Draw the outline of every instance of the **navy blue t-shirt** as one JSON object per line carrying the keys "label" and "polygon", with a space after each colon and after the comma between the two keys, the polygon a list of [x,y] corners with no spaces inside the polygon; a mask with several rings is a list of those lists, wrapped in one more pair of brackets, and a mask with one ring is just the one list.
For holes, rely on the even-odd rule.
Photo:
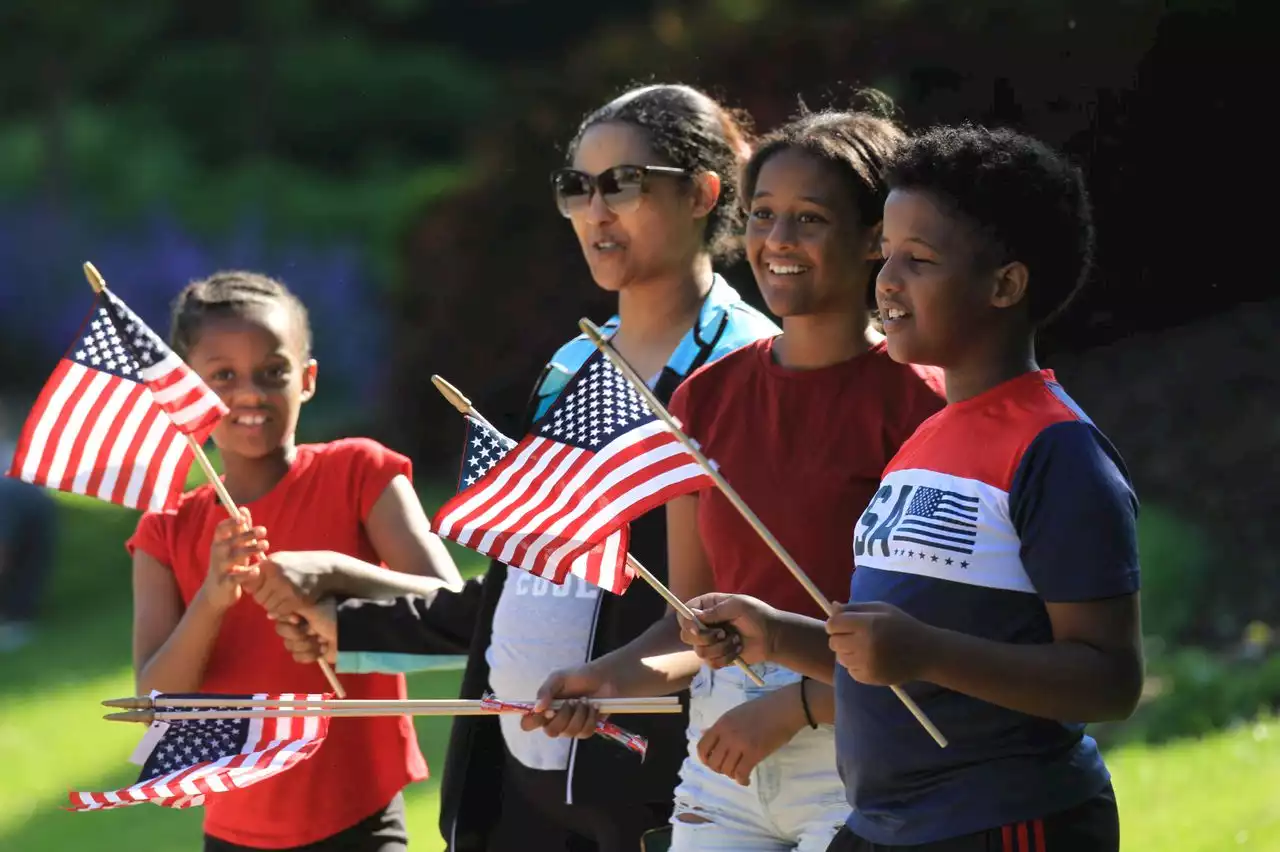
{"label": "navy blue t-shirt", "polygon": [[[1003,643],[1049,643],[1053,638],[1045,603],[1089,601],[1133,593],[1139,589],[1135,495],[1117,451],[1058,385],[1051,370],[1015,378],[975,398],[948,406],[920,427],[887,466],[880,488],[856,525],[851,602],[887,602],[928,624]],[[1067,810],[1098,794],[1109,782],[1109,773],[1085,726],[1030,716],[926,682],[902,685],[950,741],[940,748],[888,688],[858,684],[840,667],[836,670],[838,760],[852,809],[849,829],[872,843],[911,845],[938,841]]]}

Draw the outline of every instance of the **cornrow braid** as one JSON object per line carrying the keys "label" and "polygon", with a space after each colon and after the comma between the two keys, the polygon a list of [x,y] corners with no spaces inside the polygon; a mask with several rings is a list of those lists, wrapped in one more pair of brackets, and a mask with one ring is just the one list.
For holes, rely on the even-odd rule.
{"label": "cornrow braid", "polygon": [[178,295],[173,306],[170,333],[171,348],[182,358],[186,358],[197,338],[202,324],[210,318],[243,316],[253,310],[279,305],[289,312],[301,335],[304,357],[310,357],[312,337],[309,319],[305,306],[285,285],[268,276],[252,272],[233,270],[217,272],[207,278],[189,283]]}

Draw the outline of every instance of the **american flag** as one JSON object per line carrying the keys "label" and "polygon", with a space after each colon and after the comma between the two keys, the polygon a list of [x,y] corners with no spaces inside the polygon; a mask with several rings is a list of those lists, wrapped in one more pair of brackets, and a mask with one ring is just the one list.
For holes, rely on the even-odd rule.
{"label": "american flag", "polygon": [[[72,792],[70,798],[72,811],[112,809],[150,802],[164,807],[183,808],[202,806],[207,795],[244,788],[277,775],[313,755],[328,734],[329,716],[296,716],[271,718],[190,719],[167,721],[168,727],[146,759],[136,784],[110,792]],[[220,698],[252,698],[270,701],[295,699],[324,700],[333,697],[328,694],[261,694],[216,696]],[[206,698],[206,695],[178,694],[166,698]],[[165,707],[170,710],[195,708]]]}
{"label": "american flag", "polygon": [[924,545],[956,553],[972,554],[976,536],[979,507],[978,497],[926,486],[918,486],[914,493],[903,518],[891,536],[892,540]]}
{"label": "american flag", "polygon": [[621,577],[625,574],[630,521],[676,497],[712,486],[714,482],[620,372],[597,350],[583,365],[529,434],[475,480],[442,507],[434,519],[435,532],[468,548],[556,583],[562,583],[579,555],[601,547],[600,584],[608,588],[608,576]]}
{"label": "american flag", "polygon": [[[628,550],[629,526],[624,525],[592,548],[576,557],[570,565],[569,572],[588,582],[617,594],[624,593],[634,577],[634,573],[624,562]],[[515,446],[516,442],[499,432],[487,423],[465,414],[467,433],[459,479],[459,492],[473,485],[486,473],[494,468],[503,457]],[[623,554],[624,568],[619,572],[615,567],[618,553]]]}
{"label": "american flag", "polygon": [[131,508],[157,510],[172,507],[182,492],[193,456],[185,434],[202,444],[228,408],[122,301],[105,289],[97,295],[92,312],[42,390],[23,427],[8,475],[42,486],[94,497]]}

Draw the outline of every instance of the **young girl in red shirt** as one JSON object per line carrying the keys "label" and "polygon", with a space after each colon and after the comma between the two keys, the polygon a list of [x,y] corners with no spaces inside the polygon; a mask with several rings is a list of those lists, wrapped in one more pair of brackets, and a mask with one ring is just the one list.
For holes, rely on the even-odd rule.
{"label": "young girl in red shirt", "polygon": [[[331,691],[319,667],[297,664],[281,645],[264,610],[251,599],[257,559],[270,551],[272,560],[296,563],[353,559],[407,573],[434,576],[444,585],[461,586],[457,568],[430,526],[412,487],[410,460],[370,439],[356,438],[297,446],[294,436],[301,406],[315,394],[317,370],[306,309],[283,285],[262,275],[230,271],[187,286],[176,300],[172,326],[172,347],[231,409],[212,433],[224,465],[223,482],[244,518],[231,519],[208,483],[184,495],[176,510],[146,513],[126,546],[133,559],[134,612],[133,653],[138,692],[309,693]],[[428,775],[409,716],[335,719],[318,753],[283,775],[209,798],[205,807],[204,852],[254,849],[361,850],[365,852],[398,852],[407,848],[401,788]],[[344,675],[342,684],[351,699],[395,699],[407,696],[403,675]]]}

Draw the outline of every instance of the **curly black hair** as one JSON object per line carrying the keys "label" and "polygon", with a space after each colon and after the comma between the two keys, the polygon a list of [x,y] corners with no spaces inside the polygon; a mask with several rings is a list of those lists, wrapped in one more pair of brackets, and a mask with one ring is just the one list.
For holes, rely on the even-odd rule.
{"label": "curly black hair", "polygon": [[189,283],[178,295],[173,305],[170,334],[171,345],[176,354],[185,359],[197,339],[201,325],[211,317],[244,316],[252,310],[277,305],[285,307],[300,333],[304,359],[310,356],[312,334],[308,314],[304,305],[284,284],[268,276],[252,272],[235,270],[217,272],[207,278]]}
{"label": "curly black hair", "polygon": [[655,153],[669,165],[695,172],[716,172],[721,180],[720,198],[707,219],[704,243],[715,258],[729,260],[740,250],[740,233],[743,220],[738,188],[739,169],[750,153],[751,123],[747,113],[723,106],[704,92],[685,84],[654,84],[632,88],[586,116],[581,123],[568,148],[568,157],[571,161],[584,134],[593,126],[614,122],[630,124],[644,132]]}
{"label": "curly black hair", "polygon": [[897,152],[889,166],[887,178],[890,189],[919,190],[931,194],[977,226],[990,243],[984,248],[996,264],[1020,261],[1028,267],[1028,317],[1035,327],[1044,325],[1063,311],[1081,288],[1091,271],[1095,239],[1090,198],[1081,171],[1040,140],[1006,128],[994,129],[966,124],[957,126],[935,127],[911,139]]}

